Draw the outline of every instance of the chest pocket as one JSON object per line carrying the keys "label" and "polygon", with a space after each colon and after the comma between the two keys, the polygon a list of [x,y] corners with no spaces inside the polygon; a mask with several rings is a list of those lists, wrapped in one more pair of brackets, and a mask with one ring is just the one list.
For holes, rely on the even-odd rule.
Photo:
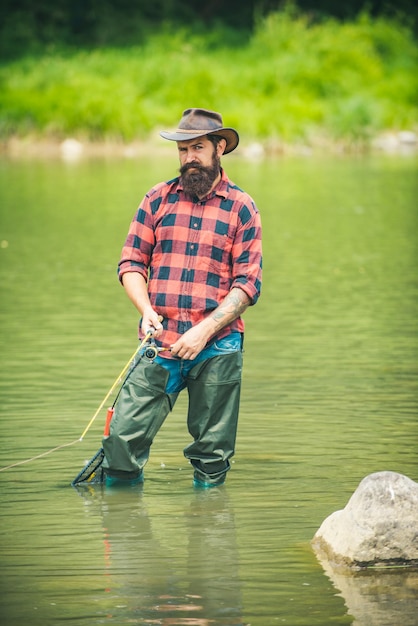
{"label": "chest pocket", "polygon": [[223,235],[203,230],[199,232],[197,241],[199,246],[199,260],[204,266],[213,271],[221,271],[225,272],[226,267],[230,266],[233,243],[232,239],[228,234]]}

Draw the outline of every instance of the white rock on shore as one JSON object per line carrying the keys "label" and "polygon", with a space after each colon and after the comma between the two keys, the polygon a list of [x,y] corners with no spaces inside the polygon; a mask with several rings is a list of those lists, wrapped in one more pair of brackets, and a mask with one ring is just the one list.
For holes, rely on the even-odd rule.
{"label": "white rock on shore", "polygon": [[62,158],[67,161],[74,161],[78,160],[81,156],[84,150],[83,144],[77,140],[72,138],[66,138],[60,145],[60,153]]}
{"label": "white rock on shore", "polygon": [[372,141],[372,146],[376,149],[388,153],[415,153],[418,142],[418,134],[412,131],[404,130],[406,131],[384,133],[378,136]]}
{"label": "white rock on shore", "polygon": [[409,564],[418,566],[418,484],[404,475],[389,471],[382,471],[370,475],[363,479],[343,510],[337,511],[326,518],[312,540],[314,550],[336,564],[355,568],[368,566]]}

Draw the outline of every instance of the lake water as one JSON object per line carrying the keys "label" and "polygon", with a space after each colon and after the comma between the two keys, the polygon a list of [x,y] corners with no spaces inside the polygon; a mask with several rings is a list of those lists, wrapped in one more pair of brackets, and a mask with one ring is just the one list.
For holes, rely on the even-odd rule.
{"label": "lake water", "polygon": [[245,370],[236,457],[224,488],[199,493],[192,488],[192,472],[181,451],[190,442],[185,423],[186,398],[180,399],[155,441],[143,489],[103,491],[99,488],[77,491],[69,485],[84,464],[99,448],[105,415],[101,413],[80,443],[79,437],[134,350],[138,316],[116,280],[116,265],[129,223],[142,196],[152,184],[177,174],[175,153],[172,158],[94,159],[71,163],[49,160],[0,160],[1,398],[0,447],[1,622],[10,626],[125,624],[209,626],[332,625],[391,626],[416,624],[418,609],[418,573],[397,571],[350,577],[325,572],[309,545],[314,534],[328,514],[343,507],[364,476],[378,470],[394,470],[418,481],[417,410],[417,158],[396,156],[288,158],[250,162],[231,155],[223,160],[230,177],[254,196],[263,218],[265,263],[263,295],[257,305],[246,312]]}

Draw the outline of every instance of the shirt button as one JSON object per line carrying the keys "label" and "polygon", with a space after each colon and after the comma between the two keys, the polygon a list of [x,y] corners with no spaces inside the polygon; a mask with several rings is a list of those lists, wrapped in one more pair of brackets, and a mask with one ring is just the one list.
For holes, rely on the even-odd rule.
{"label": "shirt button", "polygon": [[199,224],[195,223],[192,225],[196,228],[199,226],[197,225]]}

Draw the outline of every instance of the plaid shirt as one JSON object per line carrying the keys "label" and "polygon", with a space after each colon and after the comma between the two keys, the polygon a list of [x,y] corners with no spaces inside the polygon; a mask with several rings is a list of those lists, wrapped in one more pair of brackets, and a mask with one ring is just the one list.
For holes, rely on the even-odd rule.
{"label": "plaid shirt", "polygon": [[[259,213],[251,197],[229,180],[226,174],[222,169],[222,178],[211,194],[203,199],[194,201],[185,194],[178,178],[159,184],[150,190],[139,207],[130,227],[119,264],[119,279],[127,272],[139,272],[148,283],[148,292],[152,306],[163,318],[164,332],[159,343],[167,347],[173,344],[184,332],[201,321],[220,304],[231,289],[235,287],[242,288],[254,305],[259,296],[261,285],[261,223]],[[217,338],[225,336],[233,330],[244,332],[244,322],[239,318],[219,332]]]}

